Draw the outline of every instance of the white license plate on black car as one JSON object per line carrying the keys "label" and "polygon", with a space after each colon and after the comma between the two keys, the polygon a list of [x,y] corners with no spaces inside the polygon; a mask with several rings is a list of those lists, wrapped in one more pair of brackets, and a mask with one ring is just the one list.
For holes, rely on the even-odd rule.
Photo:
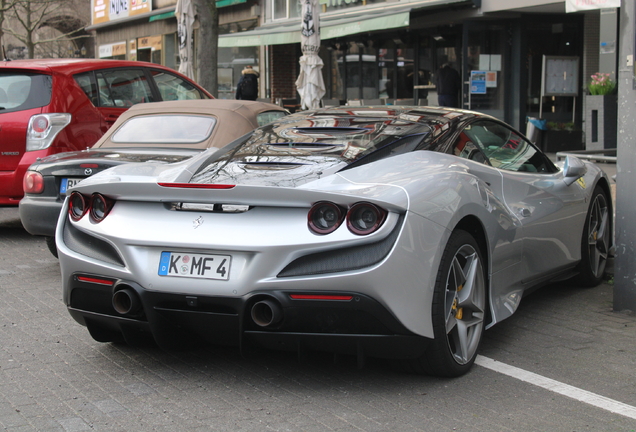
{"label": "white license plate on black car", "polygon": [[63,178],[61,182],[60,191],[61,194],[66,194],[68,190],[69,189],[73,187],[82,180],[84,179],[82,178]]}
{"label": "white license plate on black car", "polygon": [[161,255],[159,266],[158,275],[163,276],[198,278],[221,280],[228,280],[231,261],[231,255],[199,254],[163,251]]}

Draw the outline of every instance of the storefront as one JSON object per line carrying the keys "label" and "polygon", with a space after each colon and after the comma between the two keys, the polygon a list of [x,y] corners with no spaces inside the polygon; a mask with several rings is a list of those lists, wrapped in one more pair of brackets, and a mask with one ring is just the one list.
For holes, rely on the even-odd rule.
{"label": "storefront", "polygon": [[[180,61],[176,18],[174,13],[177,0],[92,0],[92,25],[86,29],[95,33],[96,49],[99,58],[134,60],[156,63],[178,70]],[[221,34],[254,29],[258,24],[256,0],[216,0],[219,13],[219,30]],[[258,67],[260,50],[257,46],[235,50],[219,50],[219,92],[222,97],[228,97],[236,83],[242,66],[249,63]],[[196,50],[197,36],[195,31],[194,45]],[[228,74],[228,67],[233,72]],[[196,55],[194,68],[196,72]]]}
{"label": "storefront", "polygon": [[[460,73],[462,89],[459,102],[461,107],[488,113],[524,129],[526,115],[538,116],[543,56],[559,56],[588,57],[599,47],[585,42],[584,31],[589,22],[598,21],[598,11],[572,14],[554,13],[554,8],[533,10],[530,14],[523,11],[508,11],[485,14],[474,1],[441,1],[401,2],[324,0],[321,18],[321,57],[324,63],[323,74],[327,92],[323,99],[333,99],[343,102],[360,100],[364,103],[390,102],[400,98],[406,103],[437,105],[436,77],[440,67],[448,63]],[[281,56],[291,57],[284,64],[292,67],[300,56],[300,21],[293,0],[271,0],[264,24],[254,30],[220,37],[219,46],[235,51],[263,48],[265,61],[272,64],[264,83],[263,95],[273,99],[297,97],[292,80],[286,88],[275,84],[277,74],[289,74],[288,68],[280,68]],[[565,96],[543,99],[543,109],[549,121],[581,121],[581,107]],[[581,61],[580,79],[594,66]]]}

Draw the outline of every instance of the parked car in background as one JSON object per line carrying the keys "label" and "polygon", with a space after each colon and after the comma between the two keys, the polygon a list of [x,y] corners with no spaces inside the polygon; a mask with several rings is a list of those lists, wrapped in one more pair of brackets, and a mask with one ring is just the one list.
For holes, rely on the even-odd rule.
{"label": "parked car in background", "polygon": [[92,148],[80,151],[62,153],[39,159],[30,166],[24,177],[24,197],[19,205],[19,213],[23,225],[30,234],[44,236],[51,252],[57,256],[55,245],[55,228],[61,207],[69,189],[82,180],[108,168],[125,163],[138,162],[150,162],[162,164],[181,161],[212,147],[219,148],[258,127],[288,114],[286,110],[276,105],[261,102],[209,99],[152,103],[135,105],[125,112]]}
{"label": "parked car in background", "polygon": [[212,97],[207,91],[185,76],[171,69],[156,64],[132,61],[85,59],[51,59],[47,60],[21,60],[0,62],[0,205],[17,206],[23,195],[22,181],[27,168],[38,158],[61,152],[85,149],[92,146],[127,108],[137,103],[191,99],[207,99]]}
{"label": "parked car in background", "polygon": [[210,155],[204,154],[172,166],[145,163],[116,167],[81,182],[73,188],[60,217],[56,231],[63,285],[63,299],[71,315],[98,341],[134,341],[148,333],[162,346],[171,347],[192,335],[213,342],[243,346],[248,342],[283,350],[322,350],[355,355],[393,358],[412,372],[454,377],[466,373],[474,362],[484,329],[506,319],[516,311],[524,294],[549,282],[575,277],[580,287],[600,284],[612,244],[612,209],[608,177],[595,165],[570,156],[556,165],[518,131],[490,116],[468,111],[426,107],[345,107],[293,113],[259,129]]}

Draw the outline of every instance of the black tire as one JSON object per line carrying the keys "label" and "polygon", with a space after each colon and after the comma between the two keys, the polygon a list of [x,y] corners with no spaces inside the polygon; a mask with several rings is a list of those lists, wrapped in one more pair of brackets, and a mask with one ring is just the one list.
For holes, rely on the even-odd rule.
{"label": "black tire", "polygon": [[594,287],[601,283],[603,278],[611,245],[611,213],[608,198],[604,191],[600,186],[596,186],[591,199],[582,234],[581,251],[581,260],[577,268],[579,274],[573,278],[573,282],[579,286],[588,287]]}
{"label": "black tire", "polygon": [[469,371],[475,360],[483,332],[486,313],[486,276],[482,264],[483,260],[479,246],[473,237],[463,230],[456,230],[451,234],[441,260],[435,284],[432,308],[432,319],[434,330],[434,338],[427,350],[420,358],[408,361],[411,371],[444,377],[457,377]]}
{"label": "black tire", "polygon": [[55,240],[55,237],[45,237],[45,241],[49,250],[54,257],[58,258],[58,253]]}

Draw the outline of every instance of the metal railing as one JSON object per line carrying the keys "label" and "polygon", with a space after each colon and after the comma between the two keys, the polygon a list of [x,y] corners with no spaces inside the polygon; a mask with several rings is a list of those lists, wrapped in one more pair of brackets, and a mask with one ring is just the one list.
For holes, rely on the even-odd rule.
{"label": "metal railing", "polygon": [[575,156],[579,158],[593,161],[597,162],[616,163],[617,155],[617,149],[613,149],[593,150],[584,150],[568,151],[560,152],[556,153],[557,160],[565,159],[569,155]]}

